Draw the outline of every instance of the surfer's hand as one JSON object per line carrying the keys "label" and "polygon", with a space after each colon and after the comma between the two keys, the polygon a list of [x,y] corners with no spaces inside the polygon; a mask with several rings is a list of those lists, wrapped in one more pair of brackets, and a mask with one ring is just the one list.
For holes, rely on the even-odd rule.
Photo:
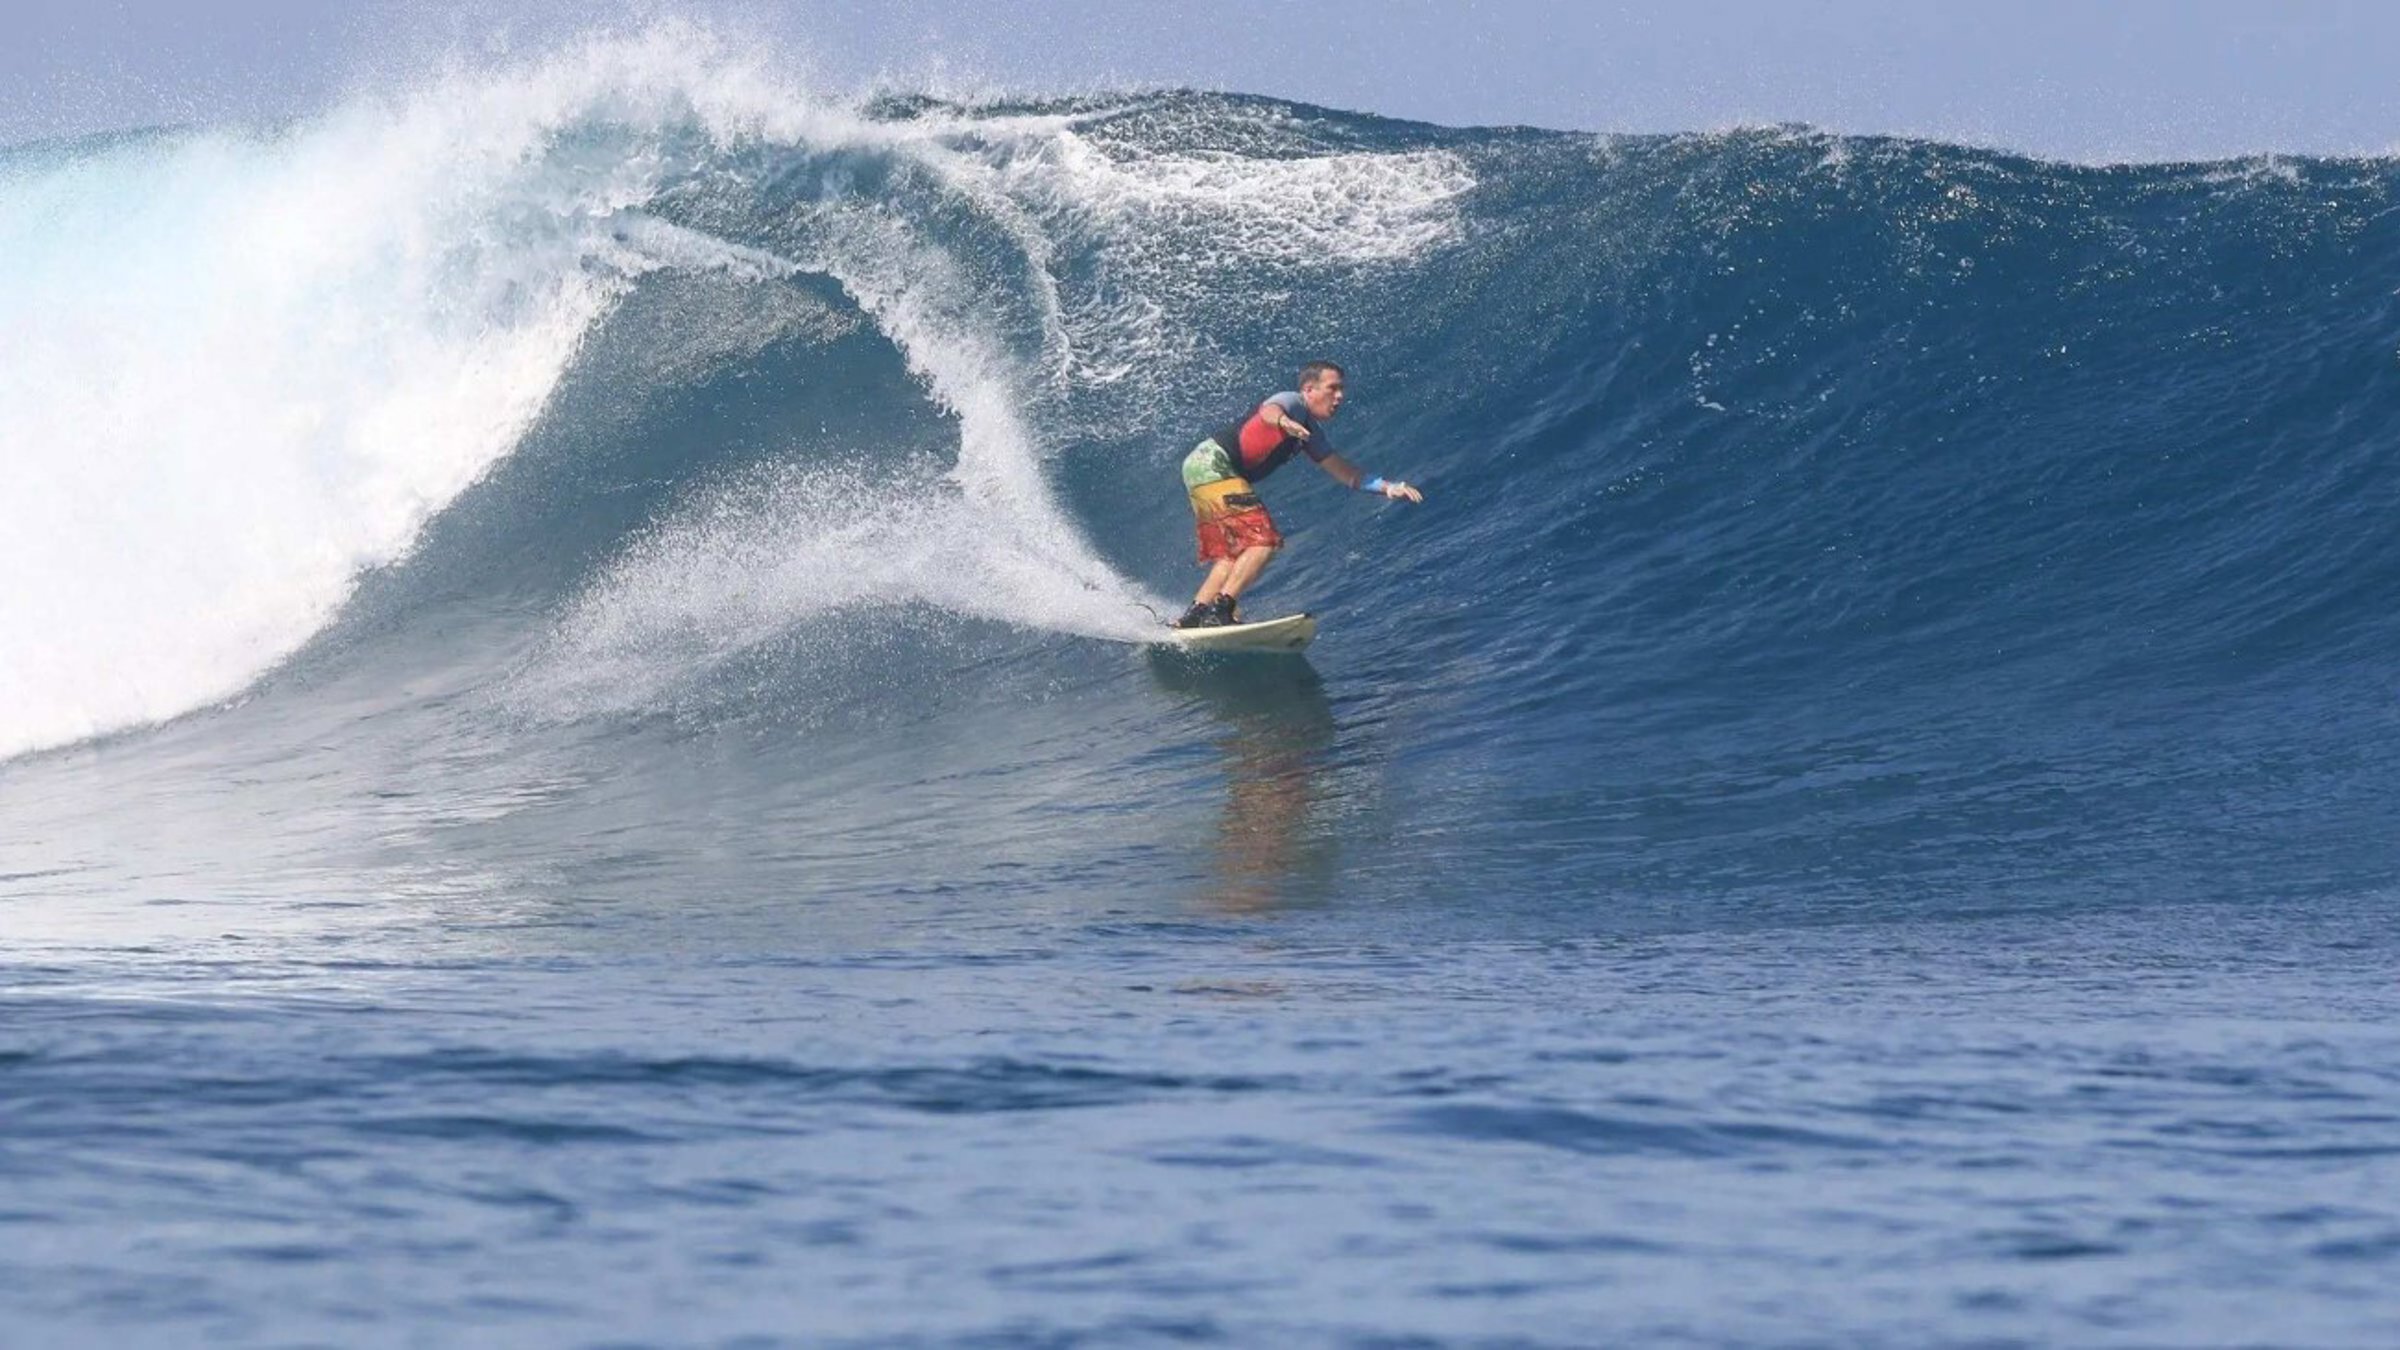
{"label": "surfer's hand", "polygon": [[1309,433],[1306,427],[1294,420],[1287,418],[1280,423],[1279,430],[1283,433],[1299,440],[1305,441],[1309,439]]}
{"label": "surfer's hand", "polygon": [[1422,494],[1417,488],[1405,482],[1395,480],[1386,482],[1382,489],[1382,494],[1388,499],[1399,500],[1404,499],[1412,502],[1421,503],[1423,499]]}

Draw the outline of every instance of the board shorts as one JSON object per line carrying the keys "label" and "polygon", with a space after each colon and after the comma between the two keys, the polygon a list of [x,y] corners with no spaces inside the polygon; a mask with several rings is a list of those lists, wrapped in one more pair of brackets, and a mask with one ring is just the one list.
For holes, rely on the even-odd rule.
{"label": "board shorts", "polygon": [[1183,460],[1182,475],[1195,517],[1199,562],[1228,561],[1252,547],[1280,548],[1284,542],[1251,484],[1236,472],[1230,454],[1213,439],[1203,441]]}

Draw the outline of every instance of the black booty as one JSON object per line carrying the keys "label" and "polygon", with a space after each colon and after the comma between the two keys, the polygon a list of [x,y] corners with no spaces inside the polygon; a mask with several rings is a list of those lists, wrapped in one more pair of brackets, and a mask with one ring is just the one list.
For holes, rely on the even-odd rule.
{"label": "black booty", "polygon": [[1223,622],[1215,617],[1216,610],[1214,604],[1203,604],[1195,603],[1179,618],[1172,622],[1171,627],[1182,629],[1217,626]]}

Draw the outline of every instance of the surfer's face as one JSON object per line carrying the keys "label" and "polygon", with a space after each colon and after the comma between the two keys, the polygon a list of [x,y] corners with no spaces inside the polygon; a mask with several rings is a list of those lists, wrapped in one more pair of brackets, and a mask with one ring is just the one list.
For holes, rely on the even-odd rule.
{"label": "surfer's face", "polygon": [[1329,373],[1322,376],[1314,383],[1306,385],[1300,391],[1303,401],[1313,416],[1321,420],[1331,418],[1346,397],[1341,375]]}

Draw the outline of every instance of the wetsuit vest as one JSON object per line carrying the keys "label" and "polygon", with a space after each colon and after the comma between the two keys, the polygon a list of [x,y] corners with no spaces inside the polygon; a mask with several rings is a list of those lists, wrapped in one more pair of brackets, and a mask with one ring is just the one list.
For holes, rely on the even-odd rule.
{"label": "wetsuit vest", "polygon": [[[1323,428],[1314,425],[1314,418],[1285,409],[1285,416],[1311,427],[1312,441],[1306,441],[1280,432],[1271,446],[1253,456],[1244,450],[1242,432],[1255,418],[1257,405],[1251,405],[1250,409],[1212,434],[1209,438],[1226,451],[1240,476],[1254,483],[1265,478],[1306,447],[1322,446]],[[1312,458],[1321,458],[1327,449],[1312,454]]]}

